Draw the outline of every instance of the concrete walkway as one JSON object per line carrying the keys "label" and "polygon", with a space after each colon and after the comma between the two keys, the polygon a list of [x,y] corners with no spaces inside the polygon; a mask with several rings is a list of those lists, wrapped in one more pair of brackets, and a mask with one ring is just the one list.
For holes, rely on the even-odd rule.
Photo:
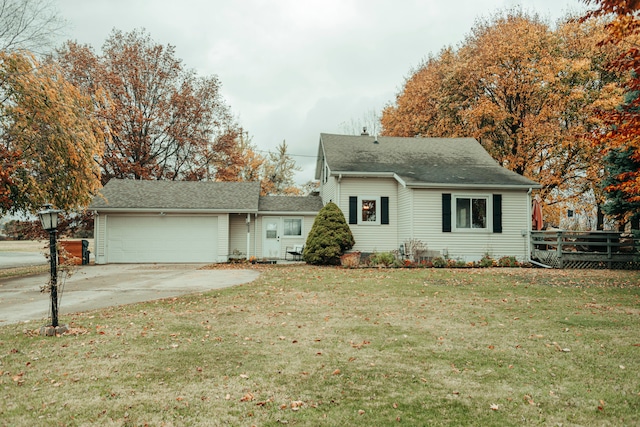
{"label": "concrete walkway", "polygon": [[[254,270],[224,269],[200,270],[201,264],[120,264],[116,265],[91,265],[79,266],[71,276],[67,277],[63,274],[58,279],[59,288],[62,292],[59,308],[60,323],[65,323],[68,314],[83,311],[208,291],[250,282],[256,279],[260,273]],[[49,282],[49,274],[15,279],[0,279],[0,326],[14,323],[36,321],[44,325],[50,314],[50,295],[39,290]]]}

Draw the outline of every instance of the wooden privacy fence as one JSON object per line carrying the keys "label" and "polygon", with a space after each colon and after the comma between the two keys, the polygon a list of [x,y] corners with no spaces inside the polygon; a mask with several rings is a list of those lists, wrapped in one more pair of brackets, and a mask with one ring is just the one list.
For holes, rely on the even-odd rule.
{"label": "wooden privacy fence", "polygon": [[531,259],[540,263],[555,268],[640,269],[640,239],[627,234],[616,232],[593,231],[589,232],[559,231],[531,231]]}

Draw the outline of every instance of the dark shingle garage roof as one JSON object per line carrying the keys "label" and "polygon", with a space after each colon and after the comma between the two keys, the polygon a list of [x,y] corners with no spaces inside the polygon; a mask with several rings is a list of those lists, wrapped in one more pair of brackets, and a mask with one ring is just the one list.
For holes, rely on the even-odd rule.
{"label": "dark shingle garage roof", "polygon": [[164,181],[111,179],[94,198],[89,207],[90,210],[108,210],[145,209],[207,210],[241,212],[257,212],[260,189],[260,182],[219,182],[197,181]]}
{"label": "dark shingle garage roof", "polygon": [[322,133],[320,139],[316,179],[320,179],[323,156],[333,175],[345,174],[369,176],[395,174],[409,186],[495,186],[537,188],[540,184],[500,166],[474,138],[408,138],[336,135]]}

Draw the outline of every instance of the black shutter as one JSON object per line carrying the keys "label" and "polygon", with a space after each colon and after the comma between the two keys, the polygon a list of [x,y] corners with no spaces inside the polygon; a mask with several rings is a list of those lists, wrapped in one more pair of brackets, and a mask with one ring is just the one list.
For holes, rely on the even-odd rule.
{"label": "black shutter", "polygon": [[355,196],[350,196],[349,199],[349,224],[357,224],[358,209],[357,202],[357,197]]}
{"label": "black shutter", "polygon": [[493,194],[493,233],[502,233],[502,194]]}
{"label": "black shutter", "polygon": [[381,197],[381,224],[389,224],[389,197]]}
{"label": "black shutter", "polygon": [[451,232],[452,228],[451,227],[451,194],[442,193],[442,232]]}

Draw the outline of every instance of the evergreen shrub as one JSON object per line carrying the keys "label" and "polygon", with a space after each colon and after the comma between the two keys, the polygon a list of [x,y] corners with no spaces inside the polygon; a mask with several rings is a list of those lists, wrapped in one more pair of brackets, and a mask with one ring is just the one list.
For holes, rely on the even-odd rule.
{"label": "evergreen shrub", "polygon": [[340,256],[353,247],[355,242],[351,231],[340,208],[334,202],[329,202],[320,210],[308,235],[303,253],[303,258],[308,264],[317,265],[340,265]]}

